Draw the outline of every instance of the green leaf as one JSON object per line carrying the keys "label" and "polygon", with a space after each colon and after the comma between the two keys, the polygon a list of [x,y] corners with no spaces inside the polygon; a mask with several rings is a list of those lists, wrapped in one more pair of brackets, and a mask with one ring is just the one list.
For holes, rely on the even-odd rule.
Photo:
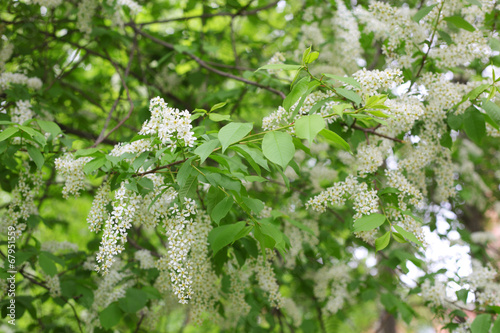
{"label": "green leaf", "polygon": [[302,64],[306,64],[306,61],[312,49],[312,46],[308,47],[308,48],[304,50],[302,60]]}
{"label": "green leaf", "polygon": [[449,133],[447,132],[445,132],[445,133],[441,135],[440,142],[440,144],[444,147],[451,149],[452,147],[453,142],[451,137]]}
{"label": "green leaf", "polygon": [[430,6],[424,7],[417,12],[412,18],[412,20],[418,23],[418,22],[432,11],[432,9],[438,4],[435,4]]}
{"label": "green leaf", "polygon": [[9,138],[15,134],[19,131],[18,127],[10,127],[4,130],[0,133],[0,142],[5,140]]}
{"label": "green leaf", "polygon": [[362,103],[362,100],[360,96],[356,93],[350,90],[349,90],[342,88],[336,88],[336,90],[335,90],[337,94],[359,105]]}
{"label": "green leaf", "polygon": [[85,156],[89,156],[99,151],[99,149],[97,148],[90,148],[86,149],[82,149],[78,150],[74,153],[74,157],[75,159],[79,157]]}
{"label": "green leaf", "polygon": [[390,241],[390,232],[386,232],[384,235],[376,239],[375,242],[376,250],[377,252],[382,250],[387,247]]}
{"label": "green leaf", "polygon": [[232,197],[227,196],[217,204],[212,211],[211,216],[214,221],[218,224],[219,224],[220,220],[226,216],[231,209],[233,205],[234,201]]}
{"label": "green leaf", "polygon": [[248,197],[242,197],[242,199],[245,205],[249,208],[256,214],[259,214],[264,208],[264,203],[260,200]]}
{"label": "green leaf", "polygon": [[83,168],[83,170],[85,174],[89,174],[93,172],[103,166],[107,161],[107,160],[103,155],[102,157],[96,158],[92,160],[85,164],[85,165]]}
{"label": "green leaf", "polygon": [[349,145],[344,139],[334,132],[327,129],[323,129],[323,130],[319,132],[319,134],[326,138],[328,141],[336,147],[347,151],[351,152],[351,149]]}
{"label": "green leaf", "polygon": [[291,91],[286,97],[283,102],[283,106],[288,112],[291,106],[292,106],[307,92],[308,88],[309,79],[308,77],[304,77],[296,83],[293,87]]}
{"label": "green leaf", "polygon": [[309,64],[315,61],[319,56],[319,52],[315,51],[310,53],[309,54],[306,59],[305,62],[305,64]]}
{"label": "green leaf", "polygon": [[492,121],[498,125],[496,126],[500,126],[500,107],[496,104],[490,101],[484,100],[482,104],[482,108],[486,111],[486,114],[490,117]]}
{"label": "green leaf", "polygon": [[438,30],[438,32],[442,40],[446,42],[449,46],[450,45],[454,43],[451,37],[447,32],[440,30]]}
{"label": "green leaf", "polygon": [[484,115],[473,106],[472,107],[467,108],[464,114],[464,127],[465,131],[469,138],[477,144],[480,145],[482,144],[482,141],[486,134],[485,121]]}
{"label": "green leaf", "polygon": [[448,113],[447,118],[447,122],[451,129],[452,128],[454,130],[458,130],[462,127],[463,123],[463,115],[457,115],[452,113]]}
{"label": "green leaf", "polygon": [[274,240],[276,244],[280,243],[283,239],[284,234],[274,225],[264,220],[260,220],[260,229],[262,233],[270,237]]}
{"label": "green leaf", "polygon": [[490,328],[491,324],[491,315],[489,314],[480,314],[475,318],[470,327],[471,331],[471,333],[489,333]]}
{"label": "green leaf", "polygon": [[177,182],[181,188],[185,185],[187,180],[192,176],[198,177],[197,176],[198,174],[191,164],[192,162],[196,157],[197,156],[192,156],[182,164],[182,165],[178,171],[176,179]]}
{"label": "green leaf", "polygon": [[194,198],[196,194],[196,191],[198,183],[198,177],[191,174],[180,189],[178,193],[178,196],[182,202],[186,198]]}
{"label": "green leaf", "polygon": [[36,164],[38,169],[39,169],[40,171],[44,164],[44,158],[40,151],[35,147],[31,145],[28,145],[27,148],[28,153],[31,158],[35,163]]}
{"label": "green leaf", "polygon": [[230,115],[223,115],[216,113],[210,113],[209,115],[209,119],[215,122],[218,122],[230,120]]}
{"label": "green leaf", "polygon": [[401,227],[397,225],[394,225],[394,227],[402,236],[408,240],[413,242],[417,244],[422,247],[423,247],[423,245],[417,238],[414,234],[405,230]]}
{"label": "green leaf", "polygon": [[226,150],[228,146],[242,139],[252,130],[253,126],[251,123],[231,123],[221,128],[218,134],[218,138],[221,143],[222,147],[222,153]]}
{"label": "green leaf", "polygon": [[392,235],[393,235],[393,239],[398,242],[401,243],[407,243],[406,239],[400,234],[396,232],[393,232]]}
{"label": "green leaf", "polygon": [[270,64],[262,66],[258,69],[257,70],[257,71],[263,69],[275,69],[292,70],[297,70],[301,68],[302,67],[301,65],[283,64]]}
{"label": "green leaf", "polygon": [[220,142],[218,139],[213,139],[211,140],[206,142],[201,145],[194,150],[194,153],[200,157],[200,164],[204,162],[213,151],[213,150],[219,146]]}
{"label": "green leaf", "polygon": [[444,20],[452,24],[458,28],[466,30],[470,32],[476,31],[475,30],[475,28],[468,22],[463,18],[459,16],[451,16],[449,17],[445,17]]}
{"label": "green leaf", "polygon": [[353,232],[368,231],[372,230],[378,227],[384,223],[386,219],[385,215],[384,215],[376,213],[374,214],[366,215],[356,220],[353,225]]}
{"label": "green leaf", "polygon": [[214,111],[223,107],[228,103],[225,102],[220,102],[222,103],[218,103],[213,106],[212,107],[210,110],[210,112]]}
{"label": "green leaf", "polygon": [[469,292],[467,289],[463,289],[456,291],[456,295],[458,300],[462,301],[463,303],[467,303],[467,300]]}
{"label": "green leaf", "polygon": [[245,227],[247,222],[241,221],[234,224],[225,225],[214,228],[211,230],[208,236],[208,240],[210,244],[213,251],[214,255],[225,246],[231,244],[239,238],[236,238]]}
{"label": "green leaf", "polygon": [[313,236],[317,237],[316,236],[312,229],[306,226],[302,223],[299,221],[291,219],[287,219],[288,222],[298,228],[302,230],[307,232]]}
{"label": "green leaf", "polygon": [[475,5],[479,7],[480,9],[482,6],[482,4],[477,0],[465,0],[469,3],[473,5]]}
{"label": "green leaf", "polygon": [[293,157],[295,152],[295,147],[293,143],[292,137],[287,133],[283,132],[268,132],[264,137],[262,141],[262,150],[265,157],[272,162],[278,164],[285,170],[286,167]]}
{"label": "green leaf", "polygon": [[133,169],[136,171],[142,166],[143,166],[146,160],[149,156],[149,151],[144,151],[146,152],[142,152],[137,158],[135,158],[132,164]]}
{"label": "green leaf", "polygon": [[343,82],[354,87],[360,88],[361,86],[358,81],[357,82],[354,78],[348,77],[344,77],[336,75],[328,74],[323,74],[324,76],[335,79],[335,80]]}
{"label": "green leaf", "polygon": [[500,316],[497,316],[497,319],[495,321],[493,326],[491,330],[491,333],[500,333]]}
{"label": "green leaf", "polygon": [[366,110],[366,112],[374,116],[380,117],[383,118],[387,118],[391,117],[391,118],[393,117],[386,114],[379,110]]}
{"label": "green leaf", "polygon": [[99,313],[99,317],[100,321],[101,324],[104,329],[110,329],[114,326],[119,323],[123,315],[123,311],[120,308],[117,302],[113,302],[105,309]]}
{"label": "green leaf", "polygon": [[269,171],[269,167],[267,161],[264,156],[261,150],[255,148],[251,148],[245,145],[239,145],[238,147],[239,149],[244,151],[260,166],[265,169]]}
{"label": "green leaf", "polygon": [[129,288],[126,292],[125,297],[119,299],[119,305],[122,310],[127,313],[134,313],[140,310],[146,305],[148,301],[148,297],[147,293],[143,290],[134,288]]}
{"label": "green leaf", "polygon": [[54,139],[58,134],[62,132],[59,126],[54,122],[50,121],[46,121],[38,119],[37,118],[37,122],[42,130],[46,132],[51,134]]}
{"label": "green leaf", "polygon": [[477,97],[489,88],[492,86],[489,84],[482,84],[471,91],[465,95],[465,99],[470,99],[468,100],[473,101],[478,98]]}
{"label": "green leaf", "polygon": [[48,275],[52,277],[56,275],[57,273],[57,269],[55,264],[51,257],[44,251],[42,251],[39,256],[39,263],[43,271]]}
{"label": "green leaf", "polygon": [[[137,183],[141,188],[144,191],[140,191],[142,195],[143,194],[146,194],[154,190],[154,184],[152,180],[150,178],[146,177],[141,177],[137,182]],[[144,192],[146,193],[143,193]]]}
{"label": "green leaf", "polygon": [[321,115],[311,115],[307,116],[304,116],[298,119],[295,123],[295,130],[296,136],[303,139],[307,139],[311,143],[312,143],[317,134],[325,128],[325,121]]}

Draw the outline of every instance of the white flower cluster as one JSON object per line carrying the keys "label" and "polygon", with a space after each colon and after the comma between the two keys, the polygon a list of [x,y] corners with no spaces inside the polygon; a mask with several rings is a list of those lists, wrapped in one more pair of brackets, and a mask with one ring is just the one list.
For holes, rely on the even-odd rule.
{"label": "white flower cluster", "polygon": [[4,69],[5,64],[10,58],[12,56],[13,50],[14,49],[13,44],[10,43],[5,35],[2,35],[3,44],[1,49],[0,50],[0,70]]}
{"label": "white flower cluster", "polygon": [[120,254],[124,249],[124,245],[127,241],[127,232],[132,226],[132,222],[140,201],[140,196],[126,188],[128,181],[121,183],[120,187],[115,193],[115,197],[112,205],[114,211],[109,215],[104,227],[104,231],[98,253],[96,257],[97,264],[95,270],[103,274],[107,274],[115,261],[114,256]]}
{"label": "white flower cluster", "polygon": [[[427,37],[427,32],[430,26],[428,21],[428,17],[432,17],[432,11],[421,23],[411,20],[416,11],[407,7],[393,7],[386,3],[380,2],[372,2],[367,11],[360,6],[355,9],[355,14],[365,26],[364,33],[373,32],[376,39],[380,39],[387,40],[387,44],[382,47],[383,54],[388,55],[388,64],[394,60],[398,62],[400,66],[408,67],[413,60],[411,55],[414,53],[414,45],[421,45]],[[396,52],[399,46],[404,43],[405,54],[401,55]],[[433,11],[437,13],[438,9],[436,7]]]}
{"label": "white flower cluster", "polygon": [[227,303],[225,307],[225,318],[227,319],[222,322],[222,328],[227,330],[234,329],[238,322],[239,318],[247,316],[251,309],[250,305],[245,300],[245,290],[249,284],[250,280],[251,270],[238,268],[238,264],[234,258],[227,262],[225,267],[230,277],[230,282],[231,292],[228,296]]}
{"label": "white flower cluster", "polygon": [[[411,130],[415,122],[421,118],[424,114],[424,107],[422,103],[418,98],[410,96],[401,96],[396,99],[386,99],[385,105],[390,109],[383,112],[393,117],[386,119],[387,125],[381,128],[381,133],[391,136],[396,135],[402,132],[407,132]],[[383,133],[383,129],[388,132]]]}
{"label": "white flower cluster", "polygon": [[500,285],[495,280],[497,276],[497,272],[491,266],[487,267],[482,265],[479,261],[473,259],[472,264],[472,268],[473,272],[466,279],[470,285],[471,289],[475,292],[476,300],[481,306],[485,307],[488,305],[498,305],[500,302]]}
{"label": "white flower cluster", "polygon": [[76,197],[80,195],[79,191],[84,188],[84,183],[85,175],[83,171],[83,168],[87,162],[88,162],[93,158],[89,157],[81,157],[75,160],[71,153],[67,153],[60,158],[55,159],[55,165],[57,172],[61,174],[65,181],[65,184],[63,190],[63,197],[67,199],[70,194]]}
{"label": "white flower cluster", "polygon": [[[268,62],[267,64],[281,64],[286,60],[284,56],[281,52],[276,52],[271,58]],[[268,69],[268,72],[271,74],[275,74],[283,70],[279,69]]]}
{"label": "white flower cluster", "polygon": [[54,298],[61,296],[61,290],[59,277],[57,274],[53,276],[52,277],[47,275],[43,274],[46,284],[49,289],[50,296]]}
{"label": "white flower cluster", "polygon": [[128,143],[123,143],[121,142],[115,145],[115,147],[111,150],[110,155],[118,157],[126,153],[134,154],[138,155],[146,151],[150,151],[152,148],[151,140],[147,139],[141,139]]}
{"label": "white flower cluster", "polygon": [[139,262],[141,270],[142,269],[150,269],[155,267],[155,262],[153,256],[152,256],[150,251],[145,249],[137,250],[134,254],[134,258]]}
{"label": "white flower cluster", "polygon": [[187,304],[189,299],[193,297],[192,284],[193,278],[190,273],[192,270],[191,264],[187,261],[189,251],[193,245],[197,222],[193,219],[197,214],[197,209],[196,202],[189,198],[184,198],[184,203],[182,208],[175,204],[168,209],[168,215],[164,221],[164,225],[168,239],[168,255],[157,260],[157,267],[162,272],[168,272],[170,277],[170,285],[165,285],[160,286],[160,291],[165,291],[171,288],[181,304]]}
{"label": "white flower cluster", "polygon": [[[320,48],[318,47],[325,42],[325,40],[322,33],[320,28],[318,22],[314,22],[311,24],[305,24],[301,26],[302,37],[301,38],[301,43],[304,45],[312,45],[316,47],[316,48]],[[305,47],[301,48],[300,46],[299,49],[305,49]]]}
{"label": "white flower cluster", "polygon": [[49,252],[54,253],[61,251],[65,251],[78,252],[78,245],[75,244],[67,241],[44,241],[41,246],[41,250]]}
{"label": "white flower cluster", "polygon": [[91,209],[87,217],[87,222],[89,225],[89,230],[92,232],[99,232],[104,222],[108,217],[108,213],[106,209],[107,204],[111,201],[110,198],[110,186],[108,182],[104,182],[99,188],[93,200],[92,204]]}
{"label": "white flower cluster", "polygon": [[408,196],[409,203],[416,208],[423,208],[424,203],[424,199],[422,193],[413,185],[408,181],[400,171],[396,170],[384,170],[387,178],[387,186],[395,188],[401,192],[398,194],[399,204],[399,208],[404,211],[407,210],[407,206],[404,200]]}
{"label": "white flower cluster", "polygon": [[42,86],[42,82],[39,78],[35,77],[30,78],[23,74],[17,73],[5,72],[0,74],[0,89],[3,90],[7,89],[11,84],[19,84],[26,85],[29,89],[39,90]]}
{"label": "white flower cluster", "polygon": [[19,176],[18,184],[11,193],[11,201],[6,212],[0,221],[0,229],[6,234],[9,226],[15,226],[15,233],[17,238],[21,237],[22,233],[26,228],[26,222],[30,215],[39,213],[34,201],[35,197],[39,192],[42,182],[42,175],[40,171],[31,174],[27,164],[24,164],[21,172]]}
{"label": "white flower cluster", "polygon": [[471,32],[460,29],[460,33],[451,35],[454,44],[446,45],[441,45],[441,47],[431,49],[430,56],[436,58],[438,66],[443,67],[457,67],[467,65],[475,59],[481,59],[483,63],[487,63],[492,53],[491,47],[487,44],[489,39],[483,36],[483,32],[480,30],[475,30]]}
{"label": "white flower cluster", "polygon": [[160,221],[168,216],[168,210],[172,202],[177,196],[177,192],[171,187],[167,187],[163,184],[164,180],[161,176],[154,174],[150,174],[146,176],[153,181],[154,186],[154,190],[146,195],[140,205],[137,211],[134,220],[134,224],[143,225],[148,228],[154,228],[158,225]]}
{"label": "white flower cluster", "polygon": [[[264,130],[273,130],[283,126],[289,125],[291,123],[290,119],[295,110],[299,103],[299,101],[292,106],[290,108],[288,112],[281,106],[274,112],[268,116],[263,118],[262,126]],[[320,91],[316,91],[308,95],[304,100],[304,102],[298,112],[293,121],[296,121],[300,116],[308,114],[311,109],[318,101],[334,96],[333,90],[326,93]],[[323,116],[326,115],[329,110],[331,110],[331,106],[337,102],[332,102],[326,106],[326,105],[321,109],[321,113]]]}
{"label": "white flower cluster", "polygon": [[305,256],[303,252],[303,245],[304,243],[308,244],[313,249],[319,242],[319,229],[318,222],[314,220],[302,220],[303,225],[312,231],[312,234],[295,226],[290,223],[286,223],[283,231],[285,235],[289,238],[291,246],[287,253],[285,255],[285,262],[284,264],[287,269],[292,269],[296,266],[296,262],[301,259],[305,261]]}
{"label": "white flower cluster", "polygon": [[122,272],[124,264],[118,259],[109,272],[103,277],[96,278],[97,289],[94,292],[94,301],[91,308],[88,312],[86,310],[82,315],[82,320],[85,324],[86,327],[89,327],[89,332],[92,332],[94,327],[101,327],[99,316],[99,312],[106,308],[112,303],[126,296],[126,290],[131,287],[136,283],[136,279],[126,279],[130,276],[130,272],[126,270]]}
{"label": "white flower cluster", "polygon": [[[379,199],[375,190],[369,190],[367,183],[363,182],[359,183],[356,177],[352,176],[348,176],[343,182],[338,182],[313,198],[310,198],[306,204],[306,208],[322,213],[326,211],[326,208],[329,204],[333,206],[344,206],[347,199],[353,200],[353,205],[356,213],[353,217],[354,220],[366,215],[378,212],[378,205]],[[355,233],[356,236],[361,238],[370,244],[374,242],[375,238],[376,230]]]}
{"label": "white flower cluster", "polygon": [[267,295],[270,303],[273,307],[280,308],[282,305],[283,299],[281,294],[279,290],[279,286],[276,280],[275,274],[272,265],[272,261],[275,256],[274,252],[273,252],[266,248],[266,253],[267,257],[265,261],[261,254],[257,259],[253,259],[249,265],[250,265],[255,272],[259,286]]}
{"label": "white flower cluster", "polygon": [[62,3],[62,0],[33,0],[33,3],[42,6],[49,8],[54,8],[58,6]]}
{"label": "white flower cluster", "polygon": [[347,198],[354,200],[354,206],[357,213],[354,218],[358,218],[364,215],[378,212],[378,198],[375,191],[372,190],[368,191],[368,185],[365,183],[359,183],[354,176],[348,176],[344,182],[338,182],[333,186],[322,192],[318,195],[308,200],[306,204],[306,208],[310,208],[321,213],[325,211],[328,204],[335,206],[344,206]]}
{"label": "white flower cluster", "polygon": [[140,5],[136,2],[132,0],[117,0],[117,5],[127,7],[129,8],[132,15],[136,15],[140,12],[142,11],[142,6]]}
{"label": "white flower cluster", "polygon": [[33,118],[34,113],[32,112],[31,107],[31,103],[27,100],[20,100],[16,101],[16,105],[17,106],[12,109],[11,120],[13,122],[21,125],[25,122]]}
{"label": "white flower cluster", "polygon": [[481,231],[477,232],[473,232],[471,235],[471,239],[473,243],[484,245],[490,242],[492,242],[496,241],[496,236],[490,232],[484,231]]}
{"label": "white flower cluster", "polygon": [[382,149],[380,149],[384,147],[380,147],[373,144],[369,145],[365,143],[363,143],[358,146],[357,151],[357,156],[358,170],[359,174],[363,177],[371,173],[376,172],[379,167],[383,164],[384,160],[384,155]]}
{"label": "white flower cluster", "polygon": [[429,301],[432,305],[437,307],[442,306],[447,307],[446,287],[445,284],[437,280],[434,280],[434,285],[431,285],[431,282],[428,278],[421,286],[421,292],[422,296],[425,301]]}
{"label": "white flower cluster", "polygon": [[208,313],[211,321],[216,322],[219,316],[215,303],[219,300],[219,287],[218,285],[219,279],[212,268],[209,257],[207,237],[209,233],[212,229],[210,216],[203,214],[198,214],[196,217],[196,228],[194,233],[188,266],[192,268],[190,273],[193,278],[193,282],[191,286],[193,294],[191,305],[191,312],[193,321],[201,326],[203,319],[202,315]]}
{"label": "white flower cluster", "polygon": [[313,290],[314,295],[320,302],[327,301],[326,306],[321,310],[327,315],[334,315],[343,307],[345,303],[350,297],[347,287],[352,279],[350,275],[351,268],[347,264],[338,262],[327,263],[314,274],[314,282],[315,282]]}
{"label": "white flower cluster", "polygon": [[295,327],[299,327],[302,323],[302,319],[303,313],[301,310],[293,300],[292,298],[284,298],[282,302],[282,308],[286,313],[292,320]]}
{"label": "white flower cluster", "polygon": [[196,139],[193,132],[191,131],[192,127],[191,123],[190,114],[187,110],[181,112],[180,110],[168,107],[162,98],[156,97],[151,100],[150,105],[151,118],[144,123],[140,132],[138,133],[141,135],[157,135],[161,142],[173,151],[182,140],[184,146],[192,147]]}
{"label": "white flower cluster", "polygon": [[395,69],[389,68],[382,71],[378,70],[373,70],[369,71],[365,68],[361,70],[354,73],[353,76],[360,84],[362,88],[357,88],[357,92],[365,95],[365,94],[370,96],[378,94],[378,90],[384,90],[392,88],[398,85],[403,83],[402,71],[399,69]]}
{"label": "white flower cluster", "polygon": [[362,57],[362,48],[360,42],[361,36],[356,19],[351,11],[345,6],[344,2],[340,1],[336,2],[337,10],[334,16],[330,21],[335,35],[335,50],[329,53],[334,57],[329,61],[333,64],[338,63],[343,65],[338,67],[346,67],[347,73],[345,74],[350,74],[360,67],[357,66],[356,60],[361,59]]}
{"label": "white flower cluster", "polygon": [[94,15],[98,5],[98,0],[83,0],[78,3],[77,22],[77,29],[79,30],[87,36],[89,36],[92,31],[92,19]]}

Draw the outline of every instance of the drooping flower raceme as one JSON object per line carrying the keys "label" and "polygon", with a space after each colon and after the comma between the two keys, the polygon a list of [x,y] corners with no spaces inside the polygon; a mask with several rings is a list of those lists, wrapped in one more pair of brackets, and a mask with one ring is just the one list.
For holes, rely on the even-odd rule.
{"label": "drooping flower raceme", "polygon": [[162,98],[157,97],[152,99],[150,104],[151,118],[143,124],[141,131],[138,133],[141,135],[157,135],[163,145],[169,147],[173,151],[178,145],[182,145],[192,147],[196,139],[193,132],[191,131],[192,127],[190,117],[190,113],[186,110],[181,112],[177,109],[172,108],[167,105]]}

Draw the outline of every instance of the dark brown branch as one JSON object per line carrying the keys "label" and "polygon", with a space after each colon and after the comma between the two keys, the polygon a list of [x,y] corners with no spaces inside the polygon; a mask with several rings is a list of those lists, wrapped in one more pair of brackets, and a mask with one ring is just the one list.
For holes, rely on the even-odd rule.
{"label": "dark brown branch", "polygon": [[364,128],[356,125],[352,125],[351,128],[363,131],[365,134],[367,133],[375,135],[381,137],[397,142],[402,143],[407,143],[403,140],[402,140],[395,138],[379,133],[375,132],[375,130],[379,127],[373,128]]}

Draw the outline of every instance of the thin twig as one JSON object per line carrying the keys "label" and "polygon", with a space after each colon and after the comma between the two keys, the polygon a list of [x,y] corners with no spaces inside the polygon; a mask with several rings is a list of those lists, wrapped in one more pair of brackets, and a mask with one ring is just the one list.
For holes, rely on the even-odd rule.
{"label": "thin twig", "polygon": [[[283,100],[286,96],[283,92],[268,86],[266,86],[257,82],[253,81],[216,69],[209,65],[204,61],[195,55],[185,51],[181,53],[188,56],[198,63],[202,67],[212,72],[221,76],[226,77],[252,85],[269,91],[280,96]],[[151,40],[160,45],[172,50],[175,50],[174,45],[159,39],[143,31],[136,26],[132,25],[131,27],[139,34]]]}
{"label": "thin twig", "polygon": [[137,34],[134,34],[133,46],[132,46],[129,57],[128,64],[123,75],[119,72],[121,71],[115,62],[111,61],[111,58],[105,49],[104,51],[108,57],[115,68],[120,77],[122,83],[123,89],[125,89],[130,106],[128,114],[121,120],[119,121],[117,125],[106,134],[105,133],[111,119],[113,113],[116,108],[118,103],[120,99],[120,94],[113,105],[109,113],[104,126],[98,138],[92,147],[95,147],[105,139],[109,137],[112,133],[122,126],[130,117],[134,108],[133,100],[131,99],[129,90],[125,80],[129,74],[135,51],[137,47]]}
{"label": "thin twig", "polygon": [[381,137],[397,142],[402,143],[407,143],[403,140],[402,140],[392,137],[376,132],[374,131],[379,127],[373,128],[364,128],[356,125],[352,125],[351,128],[363,131],[365,134],[367,133],[375,135]]}

